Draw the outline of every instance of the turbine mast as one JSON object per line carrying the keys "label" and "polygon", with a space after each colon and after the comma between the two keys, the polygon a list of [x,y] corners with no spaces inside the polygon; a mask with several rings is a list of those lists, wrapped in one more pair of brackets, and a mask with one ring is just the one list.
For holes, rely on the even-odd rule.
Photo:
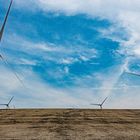
{"label": "turbine mast", "polygon": [[100,108],[102,111],[102,105],[101,103]]}

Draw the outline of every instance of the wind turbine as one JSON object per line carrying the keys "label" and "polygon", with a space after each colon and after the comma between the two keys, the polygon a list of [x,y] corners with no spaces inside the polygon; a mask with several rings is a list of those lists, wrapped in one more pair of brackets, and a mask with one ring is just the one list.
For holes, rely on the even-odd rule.
{"label": "wind turbine", "polygon": [[101,104],[92,104],[90,105],[95,105],[100,107],[100,109],[103,109],[103,105],[107,99],[109,97],[106,97]]}
{"label": "wind turbine", "polygon": [[9,106],[14,97],[14,95],[9,101],[7,104],[0,104],[2,106],[6,106],[8,110],[9,108],[10,110],[10,106]]}
{"label": "wind turbine", "polygon": [[[0,30],[0,42],[1,42],[3,35],[6,23],[10,12],[13,1],[14,0],[11,0],[9,7],[7,12],[2,26]],[[4,60],[4,58],[0,53],[0,58],[3,60],[4,64],[8,66],[10,68],[17,79],[22,85],[24,88],[25,86],[23,82],[19,77],[17,73],[15,72],[13,68],[12,69],[9,63],[5,58]]]}

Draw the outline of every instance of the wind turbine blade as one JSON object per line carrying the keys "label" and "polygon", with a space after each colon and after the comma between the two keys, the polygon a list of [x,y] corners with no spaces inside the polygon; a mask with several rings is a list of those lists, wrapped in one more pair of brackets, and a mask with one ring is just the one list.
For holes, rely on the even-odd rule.
{"label": "wind turbine blade", "polygon": [[90,105],[95,105],[100,106],[100,104],[92,104]]}
{"label": "wind turbine blade", "polygon": [[10,100],[7,105],[9,106],[9,105],[13,99],[15,97],[13,96]]}
{"label": "wind turbine blade", "polygon": [[17,74],[13,69],[14,68],[11,68],[9,63],[6,59],[5,60],[1,54],[0,57],[4,62],[5,64],[6,65],[11,69],[13,74],[14,74],[17,79],[21,84],[24,88],[26,88],[23,82]]}
{"label": "wind turbine blade", "polygon": [[4,30],[8,17],[10,11],[13,1],[14,0],[11,0],[8,10],[6,14],[6,16],[4,20],[4,22],[0,31],[0,43],[3,35]]}
{"label": "wind turbine blade", "polygon": [[135,73],[131,72],[126,72],[126,73],[131,75],[140,76],[140,74]]}
{"label": "wind turbine blade", "polygon": [[8,105],[6,104],[0,104],[0,105],[4,106],[2,105]]}
{"label": "wind turbine blade", "polygon": [[101,104],[102,105],[103,105],[105,101],[106,101],[108,97],[107,96]]}

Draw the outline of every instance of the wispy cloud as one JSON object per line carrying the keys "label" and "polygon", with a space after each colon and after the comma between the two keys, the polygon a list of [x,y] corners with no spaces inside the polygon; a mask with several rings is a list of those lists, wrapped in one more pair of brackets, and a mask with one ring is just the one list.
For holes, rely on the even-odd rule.
{"label": "wispy cloud", "polygon": [[[5,42],[5,44],[2,49],[5,50],[11,50],[22,53],[26,53],[26,54],[28,57],[37,56],[41,58],[49,61],[53,61],[59,64],[71,64],[80,61],[87,61],[93,58],[94,58],[98,57],[98,53],[96,49],[90,48],[86,48],[77,44],[76,46],[72,46],[71,44],[67,44],[67,46],[63,46],[55,44],[42,42],[34,43],[33,41],[29,40],[17,35],[9,35],[11,36],[7,36],[3,43],[4,44]],[[21,58],[18,59],[18,63],[19,62],[23,63],[23,61],[29,62],[30,61],[25,59],[27,58],[22,58],[22,55]],[[13,55],[14,56],[10,56],[10,60],[11,58],[12,57],[17,57]],[[9,47],[9,46],[13,46],[14,47]],[[33,63],[35,64],[35,61],[33,60],[34,61]],[[11,63],[13,61],[12,59]]]}

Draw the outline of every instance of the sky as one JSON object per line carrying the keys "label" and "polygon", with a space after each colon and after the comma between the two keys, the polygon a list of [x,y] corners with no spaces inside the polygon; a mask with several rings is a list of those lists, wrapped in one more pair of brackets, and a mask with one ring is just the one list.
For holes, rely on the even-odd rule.
{"label": "sky", "polygon": [[[140,108],[140,77],[128,74],[125,71],[140,73],[140,43],[139,39],[140,33],[140,23],[138,22],[140,18],[140,0],[120,0],[116,1],[108,0],[87,0],[57,0],[14,0],[13,3],[6,26],[0,47],[0,52],[9,63],[9,66],[5,65],[1,59],[0,64],[0,103],[6,103],[14,95],[14,99],[10,106],[18,108],[98,108],[95,106],[91,106],[90,103],[101,103],[106,96],[108,98],[104,106],[106,108],[136,108],[134,109]],[[10,2],[10,0],[0,0],[0,25],[1,27]],[[24,86],[20,83],[13,73],[13,71],[16,72],[24,84]]]}

